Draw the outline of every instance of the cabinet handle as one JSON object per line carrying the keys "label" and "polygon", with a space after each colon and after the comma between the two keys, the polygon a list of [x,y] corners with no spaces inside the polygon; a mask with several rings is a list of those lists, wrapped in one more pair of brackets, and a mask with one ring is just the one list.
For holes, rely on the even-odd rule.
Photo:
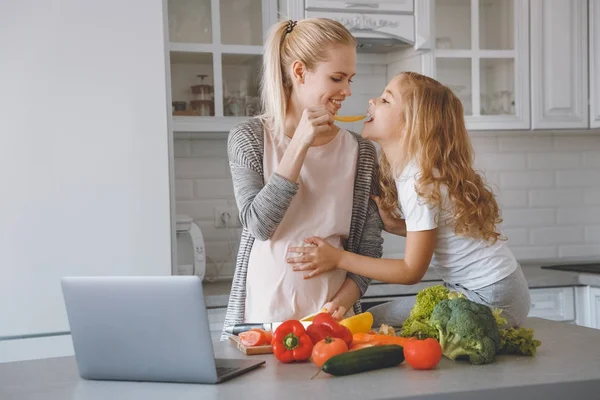
{"label": "cabinet handle", "polygon": [[348,8],[358,7],[365,8],[379,8],[379,4],[367,3],[345,3],[345,7]]}

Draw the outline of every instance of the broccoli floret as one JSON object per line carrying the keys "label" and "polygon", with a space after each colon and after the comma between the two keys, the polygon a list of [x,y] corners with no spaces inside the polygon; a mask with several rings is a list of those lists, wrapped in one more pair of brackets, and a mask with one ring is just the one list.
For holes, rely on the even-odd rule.
{"label": "broccoli floret", "polygon": [[437,329],[440,344],[444,355],[453,360],[460,358],[467,357],[472,364],[484,364],[491,363],[500,347],[501,343],[500,333],[493,314],[489,307],[471,301],[460,296],[459,298],[443,300],[436,305],[428,323]]}

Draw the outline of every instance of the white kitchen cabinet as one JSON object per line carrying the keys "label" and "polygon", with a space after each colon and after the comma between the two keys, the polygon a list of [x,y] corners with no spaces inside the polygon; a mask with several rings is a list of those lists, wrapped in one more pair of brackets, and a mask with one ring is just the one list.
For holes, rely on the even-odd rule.
{"label": "white kitchen cabinet", "polygon": [[218,332],[222,331],[227,309],[225,306],[221,308],[215,308],[207,309],[208,318],[209,322],[210,330],[212,332]]}
{"label": "white kitchen cabinet", "polygon": [[589,287],[589,295],[588,299],[589,313],[590,320],[589,321],[589,326],[596,329],[600,329],[600,288],[596,287]]}
{"label": "white kitchen cabinet", "polygon": [[589,54],[590,108],[590,128],[600,128],[600,21],[600,0],[589,0]]}
{"label": "white kitchen cabinet", "polygon": [[403,50],[389,55],[388,78],[406,70],[419,72],[433,77],[451,88],[463,104],[467,129],[475,130],[530,129],[529,48],[529,0],[428,0],[420,3],[415,12],[419,32],[415,42],[424,44],[419,51]]}
{"label": "white kitchen cabinet", "polygon": [[587,0],[531,0],[531,77],[532,129],[558,129],[587,128],[589,124],[588,113],[588,30]]}
{"label": "white kitchen cabinet", "polygon": [[573,287],[561,287],[559,288],[550,288],[530,289],[531,301],[531,307],[528,317],[536,317],[558,321],[573,321],[576,319],[575,312],[575,292]]}
{"label": "white kitchen cabinet", "polygon": [[277,20],[277,0],[167,0],[168,20],[168,35],[170,55],[170,83],[174,132],[227,132],[237,123],[259,113],[259,80],[262,63],[263,43],[266,32]]}

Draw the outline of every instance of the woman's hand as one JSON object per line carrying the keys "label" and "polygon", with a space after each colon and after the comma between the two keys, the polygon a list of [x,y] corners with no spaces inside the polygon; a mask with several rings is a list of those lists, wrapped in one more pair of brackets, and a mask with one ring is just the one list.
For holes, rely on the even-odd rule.
{"label": "woman's hand", "polygon": [[322,309],[332,315],[333,318],[339,321],[339,320],[344,319],[343,318],[347,311],[346,307],[340,304],[335,300],[333,300],[323,305]]}
{"label": "woman's hand", "polygon": [[288,248],[288,253],[301,253],[301,256],[291,257],[287,257],[287,262],[293,265],[293,271],[311,271],[302,278],[308,279],[336,268],[342,255],[343,250],[335,248],[321,238],[315,237],[305,239],[305,242],[312,245],[304,247],[292,247]]}
{"label": "woman's hand", "polygon": [[313,107],[310,107],[304,110],[294,134],[292,140],[297,140],[305,146],[308,147],[312,146],[316,138],[330,132],[334,123],[333,115],[323,106],[317,106]]}
{"label": "woman's hand", "polygon": [[380,216],[384,225],[384,230],[389,233],[395,234],[401,236],[406,236],[406,224],[404,219],[397,218],[387,211],[385,211],[381,204],[381,198],[377,196],[371,196],[377,205]]}

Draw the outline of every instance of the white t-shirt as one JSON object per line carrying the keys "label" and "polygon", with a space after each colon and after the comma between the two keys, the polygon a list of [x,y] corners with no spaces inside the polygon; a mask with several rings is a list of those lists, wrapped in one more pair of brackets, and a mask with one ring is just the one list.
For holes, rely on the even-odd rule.
{"label": "white t-shirt", "polygon": [[424,199],[418,196],[415,187],[420,170],[416,163],[411,162],[405,168],[402,174],[396,181],[400,207],[406,222],[407,231],[423,231],[437,228],[437,242],[432,259],[431,265],[444,281],[451,284],[459,284],[470,290],[475,290],[495,283],[506,277],[516,270],[518,264],[513,254],[507,245],[506,240],[497,240],[493,245],[483,240],[460,236],[455,233],[452,225],[446,223],[451,213],[448,206],[447,192],[442,190],[442,200],[444,205],[441,212],[439,208],[426,204]]}

